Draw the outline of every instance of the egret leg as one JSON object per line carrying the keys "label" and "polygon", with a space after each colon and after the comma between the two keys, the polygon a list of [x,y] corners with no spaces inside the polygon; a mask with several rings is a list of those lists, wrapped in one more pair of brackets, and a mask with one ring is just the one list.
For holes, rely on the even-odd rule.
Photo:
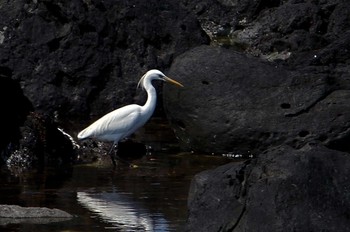
{"label": "egret leg", "polygon": [[[117,155],[118,143],[114,142],[112,145],[110,150],[108,154],[110,155],[112,162],[114,167],[116,167],[116,159]],[[114,154],[113,152],[114,149]]]}
{"label": "egret leg", "polygon": [[[137,166],[138,165],[134,165],[127,161],[119,157],[117,153],[118,149],[118,143],[114,142],[109,152],[109,154],[111,158],[114,168],[116,167],[116,159],[124,163],[130,165],[128,166],[136,168]],[[113,152],[114,149],[114,154]]]}

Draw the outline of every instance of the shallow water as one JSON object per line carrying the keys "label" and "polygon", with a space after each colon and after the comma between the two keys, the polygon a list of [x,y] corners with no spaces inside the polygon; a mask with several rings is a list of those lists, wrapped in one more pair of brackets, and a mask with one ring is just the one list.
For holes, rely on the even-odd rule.
{"label": "shallow water", "polygon": [[198,172],[216,167],[222,164],[233,161],[222,157],[198,155],[187,153],[171,152],[175,149],[161,149],[165,147],[175,146],[167,128],[162,123],[156,122],[161,131],[148,130],[148,134],[143,132],[144,140],[153,146],[155,151],[134,162],[139,168],[131,168],[123,164],[119,165],[116,169],[91,165],[80,165],[59,170],[47,169],[40,172],[27,173],[23,175],[15,176],[3,171],[0,178],[0,204],[17,204],[23,206],[37,206],[61,209],[75,216],[73,219],[65,221],[37,220],[6,220],[0,219],[0,231],[146,231],[182,231],[187,215],[187,196],[191,179]]}

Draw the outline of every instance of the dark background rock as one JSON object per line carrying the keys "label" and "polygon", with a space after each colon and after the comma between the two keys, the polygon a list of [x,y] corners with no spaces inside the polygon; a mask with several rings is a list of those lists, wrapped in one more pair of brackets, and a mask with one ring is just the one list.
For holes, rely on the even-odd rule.
{"label": "dark background rock", "polygon": [[2,131],[0,141],[0,166],[5,164],[11,169],[16,169],[17,172],[35,167],[41,169],[48,165],[58,166],[63,165],[72,164],[76,154],[72,142],[69,137],[60,131],[57,124],[53,122],[52,117],[38,113],[34,113],[32,104],[24,94],[18,82],[11,79],[11,73],[6,71],[6,69],[2,69],[0,76],[0,105],[3,110],[0,119]]}
{"label": "dark background rock", "polygon": [[[180,96],[186,100],[196,96],[194,91],[203,92],[209,90],[198,88],[209,86],[208,75],[217,74],[209,72],[201,73],[203,63],[210,70],[215,70],[219,66],[228,70],[219,70],[221,76],[226,76],[233,71],[237,76],[248,71],[250,76],[267,73],[263,81],[269,81],[267,75],[274,76],[274,80],[282,84],[281,91],[289,86],[277,77],[287,75],[290,85],[310,83],[298,91],[284,94],[280,103],[273,100],[268,110],[274,107],[295,122],[311,110],[321,100],[335,91],[349,89],[349,69],[346,64],[348,47],[347,17],[343,10],[347,6],[341,1],[322,2],[278,1],[243,1],[239,3],[232,1],[182,1],[182,5],[169,2],[149,2],[137,1],[132,4],[121,1],[62,1],[54,2],[44,1],[27,3],[19,0],[1,4],[1,25],[0,67],[13,79],[19,82],[25,94],[33,104],[34,109],[53,115],[58,122],[66,123],[68,118],[75,122],[81,120],[90,121],[117,107],[134,101],[141,102],[135,95],[135,85],[140,75],[150,67],[155,68],[167,69],[175,57],[193,47],[209,42],[196,20],[197,18],[209,34],[215,35],[212,39],[224,36],[234,40],[244,52],[256,55],[265,60],[279,60],[279,68],[273,71],[274,62],[270,67],[255,59],[248,59],[245,68],[239,69],[246,64],[236,59],[234,65],[227,61],[230,57],[229,52],[210,58],[212,54],[192,51],[187,59],[188,64],[186,72],[178,72],[182,57],[173,66],[172,73],[175,78],[185,79],[188,72],[195,66],[198,72],[191,71],[191,77],[203,76],[202,84],[195,87],[190,96]],[[253,128],[253,135],[247,140],[239,134],[251,129],[249,124],[248,128],[236,129],[238,136],[227,133],[228,138],[210,138],[210,147],[203,146],[203,151],[216,152],[231,151],[244,153],[257,148],[261,150],[266,148],[264,142],[255,147],[250,146],[263,139],[267,145],[287,141],[298,146],[303,145],[303,140],[319,139],[333,145],[341,142],[335,142],[327,136],[328,130],[314,133],[313,128],[297,128],[287,134],[270,128]],[[231,123],[235,118],[224,116],[215,129],[233,127]],[[349,135],[343,133],[348,126],[344,125],[336,131],[343,135],[338,139],[343,140]],[[240,95],[247,102],[252,95],[250,89]],[[212,136],[216,135],[210,129],[198,138]],[[203,105],[207,107],[199,110],[207,110],[211,104],[202,104],[208,100],[200,97],[204,100],[195,106]],[[168,113],[173,114],[171,107],[178,108],[173,102],[169,103]],[[220,30],[214,28],[205,28],[210,23],[217,25]],[[172,117],[172,121],[184,124],[184,120]],[[232,150],[237,143],[243,145],[242,149]],[[339,101],[348,95],[343,91],[341,97],[334,97]],[[309,97],[308,87],[316,94]],[[277,121],[269,120],[274,124],[282,122],[280,116]],[[256,104],[253,99],[249,103],[258,107],[259,100]],[[259,115],[252,113],[253,118],[248,120],[255,120]],[[199,116],[188,111],[184,115]],[[198,142],[189,146],[196,150]],[[194,133],[192,140],[196,140],[198,135]],[[178,136],[185,142],[189,138]],[[291,102],[289,97],[299,98]],[[338,116],[347,119],[347,114]],[[321,83],[312,84],[315,79]],[[193,15],[183,8],[193,11]],[[188,84],[196,83],[192,79]],[[255,95],[258,101],[261,96]],[[306,119],[305,125],[311,121]]]}
{"label": "dark background rock", "polygon": [[[286,143],[296,148],[303,146],[309,141],[320,141],[327,145],[333,144],[349,138],[350,109],[348,105],[350,98],[350,92],[347,87],[343,87],[327,72],[322,72],[317,69],[309,69],[291,70],[284,65],[272,64],[253,57],[241,54],[228,49],[218,47],[202,46],[194,49],[178,57],[173,64],[169,74],[176,77],[188,88],[178,89],[165,87],[164,95],[166,112],[173,126],[175,132],[185,148],[201,152],[233,153],[244,154],[250,153],[257,154],[271,146]],[[350,151],[350,147],[344,143],[336,149]]]}
{"label": "dark background rock", "polygon": [[350,206],[350,198],[348,193],[349,185],[349,169],[350,161],[348,153],[334,151],[318,145],[307,145],[300,149],[294,149],[288,146],[277,147],[268,151],[257,159],[239,163],[231,163],[213,170],[206,171],[199,174],[193,179],[189,196],[189,215],[187,231],[197,231],[200,227],[202,231],[307,231],[350,231],[350,224],[348,210]]}
{"label": "dark background rock", "polygon": [[[184,148],[198,151],[224,153],[230,152],[239,154],[256,153],[276,144],[286,143],[296,147],[304,146],[305,142],[316,140],[337,150],[350,151],[349,147],[345,141],[349,138],[349,111],[348,107],[350,84],[348,47],[350,43],[349,24],[347,20],[347,7],[344,1],[282,1],[208,1],[184,1],[184,5],[195,13],[202,26],[211,37],[213,45],[218,43],[231,49],[207,47],[199,47],[181,55],[173,62],[170,75],[175,76],[186,85],[191,87],[180,91],[166,88],[164,99],[167,105],[167,113]],[[237,50],[247,55],[238,54]]]}
{"label": "dark background rock", "polygon": [[[12,74],[11,78],[20,82],[25,95],[29,98],[36,110],[56,116],[57,121],[64,123],[68,119],[73,120],[92,118],[96,118],[115,108],[135,101],[136,84],[142,74],[151,68],[157,68],[165,70],[169,67],[174,57],[192,47],[209,42],[208,38],[202,30],[194,17],[176,3],[171,1],[135,1],[131,2],[121,1],[84,1],[80,0],[66,1],[29,1],[18,0],[1,3],[0,25],[1,31],[0,58],[0,67],[7,70]],[[138,101],[143,103],[143,98]]]}
{"label": "dark background rock", "polygon": [[[57,157],[65,162],[72,159],[72,144],[67,144],[64,139],[57,141],[57,136],[61,139],[62,133],[52,127],[61,126],[70,133],[75,133],[91,121],[116,108],[132,102],[143,103],[145,94],[137,94],[136,86],[140,77],[150,68],[168,69],[174,57],[192,47],[209,42],[208,36],[201,30],[198,20],[178,4],[171,1],[135,1],[131,2],[119,1],[84,1],[80,0],[68,1],[29,1],[18,0],[0,3],[0,73],[8,79],[1,79],[3,106],[4,139],[1,139],[0,150],[4,161],[14,154],[18,158],[12,159],[14,165],[24,161],[25,165],[35,160],[41,160],[42,155],[54,152],[50,156],[55,156],[63,149],[68,157]],[[30,109],[42,119],[29,118],[26,126],[20,128]],[[50,145],[60,142],[64,148]],[[38,154],[33,155],[37,150],[41,150]]]}
{"label": "dark background rock", "polygon": [[[348,6],[346,1],[342,0],[322,1],[301,1],[297,0],[279,1],[265,1],[261,0],[257,1],[246,0],[240,1],[217,1],[213,0],[199,1],[188,1],[184,0],[183,4],[196,15],[202,26],[211,37],[213,43],[223,44],[233,46],[239,50],[265,58],[278,59],[286,60],[284,55],[288,52],[287,58],[292,58],[287,60],[288,65],[304,65],[304,62],[309,62],[314,55],[319,55],[323,48],[327,47],[332,51],[325,57],[317,56],[322,62],[337,63],[349,58],[349,55],[343,49],[337,49],[340,41],[348,37],[347,32],[349,29],[349,16],[347,13]],[[347,43],[341,46],[348,47]]]}

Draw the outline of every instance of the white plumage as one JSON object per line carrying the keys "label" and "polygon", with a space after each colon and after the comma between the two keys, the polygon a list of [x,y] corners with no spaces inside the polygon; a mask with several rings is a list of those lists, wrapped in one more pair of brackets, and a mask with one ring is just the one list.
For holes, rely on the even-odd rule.
{"label": "white plumage", "polygon": [[130,135],[147,122],[152,115],[155,109],[157,98],[156,91],[152,84],[152,80],[160,80],[172,83],[182,87],[184,86],[178,82],[170,78],[165,76],[161,71],[153,69],[149,71],[144,75],[141,78],[138,84],[140,86],[147,91],[148,96],[145,105],[142,106],[135,104],[128,105],[115,110],[105,115],[80,132],[77,137],[81,139],[93,138],[104,141],[113,141],[115,145],[122,139]]}
{"label": "white plumage", "polygon": [[146,122],[150,117],[146,118],[144,111],[141,106],[135,104],[131,105],[128,105],[113,111],[105,115],[101,118],[79,133],[78,136],[79,139],[94,138],[104,141],[117,141],[128,136],[134,132]]}

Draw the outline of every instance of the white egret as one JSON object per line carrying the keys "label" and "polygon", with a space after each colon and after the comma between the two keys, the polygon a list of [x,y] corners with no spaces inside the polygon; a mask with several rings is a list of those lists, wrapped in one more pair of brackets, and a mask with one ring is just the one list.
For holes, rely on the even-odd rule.
{"label": "white egret", "polygon": [[[127,137],[133,133],[147,122],[155,110],[157,98],[156,91],[152,84],[152,80],[159,80],[171,83],[183,87],[183,85],[165,75],[160,70],[153,69],[143,75],[138,83],[137,87],[141,86],[148,94],[146,103],[142,106],[135,104],[127,105],[111,112],[105,115],[80,132],[77,137],[80,139],[92,138],[104,141],[113,141],[112,149],[110,151],[117,145],[120,140]],[[112,154],[111,157],[115,167],[115,163],[114,157]]]}

